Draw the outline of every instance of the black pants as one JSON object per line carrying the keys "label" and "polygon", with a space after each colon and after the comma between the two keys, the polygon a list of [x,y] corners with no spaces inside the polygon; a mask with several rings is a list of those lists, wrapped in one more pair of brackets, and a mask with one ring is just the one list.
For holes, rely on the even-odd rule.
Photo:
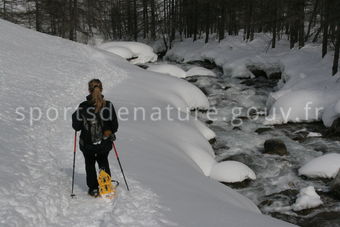
{"label": "black pants", "polygon": [[109,152],[112,148],[112,144],[109,148],[107,146],[105,147],[98,145],[99,146],[83,147],[81,149],[85,159],[85,163],[86,175],[87,186],[91,189],[99,188],[98,187],[98,183],[95,164],[98,163],[99,169],[102,169],[111,176],[110,168],[108,158]]}

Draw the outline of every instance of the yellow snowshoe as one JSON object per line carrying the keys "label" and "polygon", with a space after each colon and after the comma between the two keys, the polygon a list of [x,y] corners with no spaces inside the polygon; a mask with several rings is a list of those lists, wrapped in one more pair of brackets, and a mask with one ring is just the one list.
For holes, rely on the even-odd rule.
{"label": "yellow snowshoe", "polygon": [[100,170],[98,178],[99,190],[99,195],[104,198],[113,199],[117,196],[117,193],[116,188],[118,185],[119,184],[118,181],[112,181],[115,182],[115,186],[113,183],[112,185],[112,182],[110,175],[105,172],[104,170]]}

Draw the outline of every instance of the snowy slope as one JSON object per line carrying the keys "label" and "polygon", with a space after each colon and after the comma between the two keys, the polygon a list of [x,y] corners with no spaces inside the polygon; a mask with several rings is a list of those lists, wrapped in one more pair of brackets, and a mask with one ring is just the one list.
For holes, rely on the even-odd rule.
{"label": "snowy slope", "polygon": [[[72,168],[72,154],[73,133],[70,120],[70,112],[64,120],[63,107],[75,107],[83,100],[87,90],[87,80],[98,76],[104,83],[104,93],[107,99],[111,100],[116,104],[116,108],[140,106],[148,107],[157,106],[163,107],[169,104],[175,107],[207,108],[208,101],[199,90],[188,83],[172,77],[145,71],[128,63],[119,57],[89,47],[25,29],[7,22],[0,20],[0,102],[2,106],[0,113],[0,174],[0,220],[1,226],[182,226],[285,226],[289,224],[260,214],[258,209],[251,201],[225,186],[203,175],[201,169],[186,155],[191,152],[210,151],[211,147],[194,122],[164,121],[121,121],[117,142],[117,146],[132,191],[127,193],[123,185],[119,188],[119,200],[114,205],[99,199],[89,198],[86,193],[84,162],[81,152],[77,153],[76,172],[75,199],[70,198],[70,192]],[[29,107],[41,107],[43,112],[43,118],[30,126],[29,120],[17,121],[15,111],[16,107],[23,107],[25,116],[29,114]],[[60,116],[57,120],[51,121],[46,118],[46,110],[51,107],[58,108]],[[109,158],[114,175],[122,182],[120,172],[112,153]]]}

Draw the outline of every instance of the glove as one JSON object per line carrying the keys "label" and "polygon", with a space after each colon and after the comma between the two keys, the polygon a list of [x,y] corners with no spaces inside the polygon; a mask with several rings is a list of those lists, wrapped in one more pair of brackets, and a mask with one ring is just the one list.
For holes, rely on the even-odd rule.
{"label": "glove", "polygon": [[112,141],[112,142],[116,140],[116,138],[115,134],[113,134],[111,130],[105,130],[103,134],[103,140],[108,140]]}
{"label": "glove", "polygon": [[106,138],[110,137],[112,135],[112,131],[110,130],[105,130],[103,134],[103,137]]}
{"label": "glove", "polygon": [[111,134],[107,139],[111,141],[112,142],[116,140],[116,138],[115,134]]}

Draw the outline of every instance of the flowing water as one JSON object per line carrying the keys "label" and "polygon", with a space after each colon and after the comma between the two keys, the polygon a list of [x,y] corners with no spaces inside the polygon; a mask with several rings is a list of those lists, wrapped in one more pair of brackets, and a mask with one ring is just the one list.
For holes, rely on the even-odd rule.
{"label": "flowing water", "polygon": [[[325,153],[332,152],[340,153],[340,141],[336,138],[328,138],[323,136],[326,129],[321,123],[286,124],[274,127],[264,125],[266,109],[266,102],[269,92],[274,91],[278,81],[268,79],[259,73],[257,78],[243,80],[232,78],[223,74],[219,68],[199,62],[194,64],[211,68],[219,76],[215,77],[195,76],[186,79],[191,83],[197,86],[207,95],[212,109],[216,109],[217,114],[213,115],[214,120],[208,119],[207,114],[211,114],[211,110],[206,113],[200,114],[200,119],[205,122],[216,134],[216,141],[212,144],[216,154],[217,161],[228,160],[240,161],[250,167],[257,174],[257,179],[253,181],[247,181],[240,184],[227,184],[253,201],[264,213],[289,222],[303,226],[340,226],[340,201],[329,193],[330,181],[318,179],[308,179],[298,175],[298,169],[309,160]],[[299,189],[313,185],[325,204],[317,208],[296,212],[291,209],[291,205],[295,202]],[[289,154],[285,156],[263,154],[263,145],[266,140],[272,138],[283,140],[288,150]],[[321,133],[321,136],[308,137],[309,132]],[[177,64],[185,70],[193,65],[188,64]]]}

